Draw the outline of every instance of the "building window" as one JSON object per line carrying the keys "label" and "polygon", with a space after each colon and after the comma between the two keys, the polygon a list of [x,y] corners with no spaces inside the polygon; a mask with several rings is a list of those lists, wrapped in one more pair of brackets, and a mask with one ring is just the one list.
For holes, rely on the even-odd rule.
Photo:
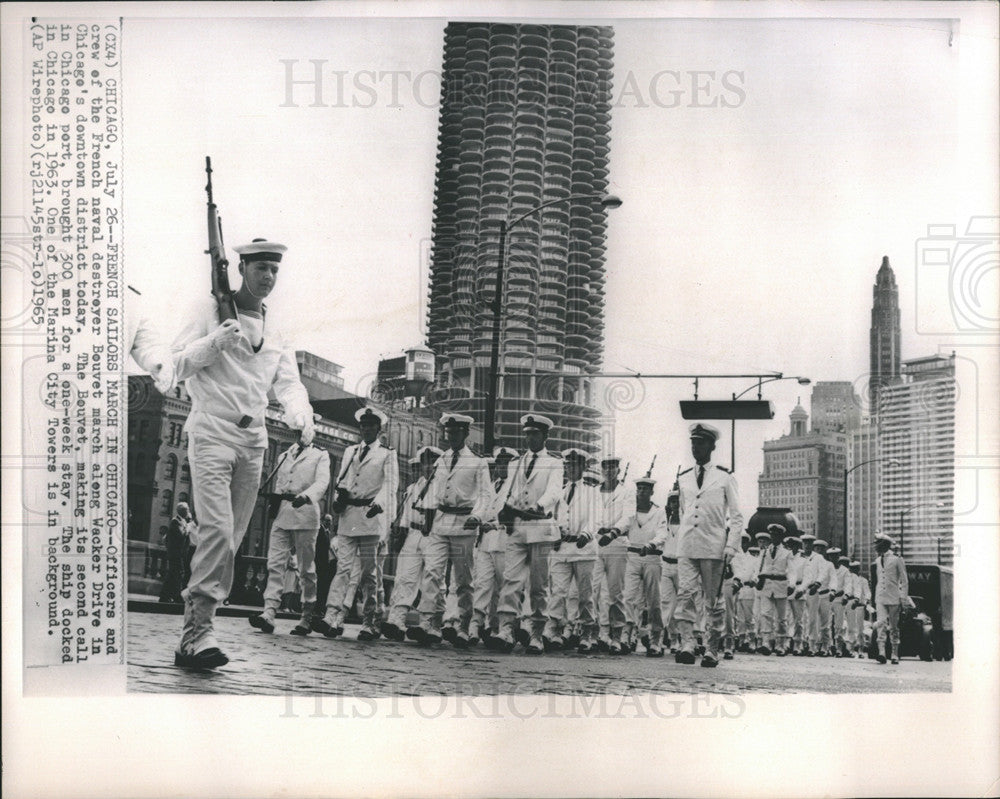
{"label": "building window", "polygon": [[[181,467],[181,481],[186,483],[190,483],[191,479],[190,474],[190,466],[188,460],[185,460]],[[176,464],[176,458],[175,461]]]}
{"label": "building window", "polygon": [[164,479],[174,479],[176,475],[178,459],[174,454],[169,454],[165,462],[164,471]]}
{"label": "building window", "polygon": [[172,516],[173,512],[173,490],[167,489],[163,491],[162,498],[161,513],[168,516]]}

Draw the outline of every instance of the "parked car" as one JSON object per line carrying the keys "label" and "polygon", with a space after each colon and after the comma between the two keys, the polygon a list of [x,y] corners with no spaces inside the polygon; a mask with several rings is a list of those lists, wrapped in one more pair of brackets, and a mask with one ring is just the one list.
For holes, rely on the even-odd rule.
{"label": "parked car", "polygon": [[[903,606],[900,613],[899,630],[899,652],[897,657],[918,657],[924,661],[930,661],[934,659],[936,651],[936,637],[931,616],[925,611],[926,603],[924,597],[909,595],[914,607]],[[876,659],[878,652],[878,631],[877,624],[872,631],[868,649],[869,658]],[[892,658],[892,644],[887,635],[886,642],[886,656]]]}

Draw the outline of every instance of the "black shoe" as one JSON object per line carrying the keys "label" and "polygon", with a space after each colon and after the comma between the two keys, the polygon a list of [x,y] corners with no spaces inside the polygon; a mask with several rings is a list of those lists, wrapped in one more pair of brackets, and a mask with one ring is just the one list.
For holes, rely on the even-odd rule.
{"label": "black shoe", "polygon": [[693,652],[682,650],[675,654],[675,662],[679,664],[688,665],[693,665],[695,662],[695,656]]}
{"label": "black shoe", "polygon": [[596,642],[595,649],[598,653],[607,654],[610,650],[608,642],[602,639],[601,639]]}
{"label": "black shoe", "polygon": [[381,632],[387,639],[398,642],[402,642],[405,637],[404,631],[394,624],[389,622],[384,622],[381,627]]}
{"label": "black shoe", "polygon": [[483,626],[479,631],[479,637],[483,644],[487,646],[491,638],[491,632],[489,627]]}
{"label": "black shoe", "polygon": [[311,621],[311,627],[313,631],[321,634],[328,638],[335,638],[337,634],[334,628],[324,619],[319,619]]}
{"label": "black shoe", "polygon": [[454,645],[457,638],[457,631],[454,627],[445,627],[442,631],[442,638],[449,643]]}
{"label": "black shoe", "polygon": [[376,640],[376,635],[374,631],[366,627],[362,627],[357,636],[357,640],[360,642],[370,642]]}
{"label": "black shoe", "polygon": [[442,641],[442,637],[440,635],[424,630],[421,638],[419,641],[420,645],[428,647],[436,645]]}
{"label": "black shoe", "polygon": [[200,670],[204,670],[213,669],[228,664],[229,660],[227,656],[217,647],[213,647],[191,655],[175,652],[175,658],[174,665],[185,668]]}
{"label": "black shoe", "polygon": [[457,633],[456,634],[451,642],[456,649],[464,650],[469,648],[470,644],[470,640],[467,636]]}
{"label": "black shoe", "polygon": [[310,625],[308,621],[303,619],[301,620],[294,626],[290,632],[291,635],[304,637],[309,635],[311,631]]}
{"label": "black shoe", "polygon": [[886,664],[887,660],[884,654],[879,654],[876,659],[879,664]]}
{"label": "black shoe", "polygon": [[[648,650],[650,647],[650,635],[642,635],[639,640],[642,644],[644,649]],[[634,647],[633,650],[634,652]]]}
{"label": "black shoe", "polygon": [[519,628],[515,634],[515,642],[520,644],[525,647],[529,646],[530,640],[530,636],[529,632],[525,629]]}
{"label": "black shoe", "polygon": [[707,668],[715,668],[718,664],[718,660],[710,655],[705,655],[702,659],[700,665]]}
{"label": "black shoe", "polygon": [[420,643],[424,639],[425,631],[420,626],[406,628],[405,638]]}
{"label": "black shoe", "polygon": [[786,654],[785,650],[778,648],[777,648],[774,653],[777,657],[784,657]]}
{"label": "black shoe", "polygon": [[726,651],[723,655],[723,659],[727,660],[731,660],[734,659],[734,655],[731,651]]}
{"label": "black shoe", "polygon": [[757,653],[764,656],[768,656],[771,654],[771,650],[766,646],[762,645],[756,649]]}
{"label": "black shoe", "polygon": [[259,613],[258,615],[250,616],[248,620],[251,626],[265,633],[273,633],[275,628],[273,623],[265,616]]}

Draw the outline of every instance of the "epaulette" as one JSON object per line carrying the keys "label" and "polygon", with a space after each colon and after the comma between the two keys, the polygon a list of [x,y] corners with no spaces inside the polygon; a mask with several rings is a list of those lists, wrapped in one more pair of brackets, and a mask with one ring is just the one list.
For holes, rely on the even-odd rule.
{"label": "epaulette", "polygon": [[685,470],[681,472],[680,472],[678,476],[685,474],[689,472],[693,471],[693,467],[690,468]]}
{"label": "epaulette", "polygon": [[731,473],[730,470],[722,466],[718,465],[716,465],[717,468],[722,471],[728,474]]}

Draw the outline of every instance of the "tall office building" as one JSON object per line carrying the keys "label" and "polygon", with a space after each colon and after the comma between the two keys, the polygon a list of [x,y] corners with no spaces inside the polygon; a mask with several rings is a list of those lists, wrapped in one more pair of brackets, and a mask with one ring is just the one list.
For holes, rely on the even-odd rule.
{"label": "tall office building", "polygon": [[869,406],[872,416],[878,416],[882,389],[900,377],[900,317],[898,289],[893,271],[890,266],[888,256],[884,256],[873,287],[873,303],[871,313],[870,342]]}
{"label": "tall office building", "polygon": [[557,202],[511,226],[508,237],[503,299],[499,397],[496,431],[498,443],[515,443],[520,436],[519,416],[532,411],[550,416],[558,426],[549,434],[553,449],[574,444],[596,448],[600,425],[593,381],[587,378],[602,366],[604,329],[606,212],[599,199],[607,192],[613,31],[610,27],[449,22],[445,34],[426,341],[437,356],[438,384],[451,387],[435,394],[436,403],[484,420],[489,371],[501,221],[513,222],[543,204],[578,195],[586,198]]}
{"label": "tall office building", "polygon": [[861,400],[854,391],[853,383],[845,381],[819,381],[813,385],[811,397],[811,407],[812,429],[822,433],[835,432],[849,433],[861,425]]}
{"label": "tall office building", "polygon": [[937,355],[904,361],[901,379],[884,388],[879,419],[879,457],[896,460],[900,466],[882,469],[880,530],[893,537],[907,562],[952,564],[954,496],[955,407],[956,400],[955,357]]}
{"label": "tall office building", "polygon": [[880,487],[880,474],[883,469],[894,468],[879,461],[877,426],[866,418],[857,428],[848,433],[848,458],[846,468],[850,470],[847,483],[848,497],[847,553],[867,567],[874,555],[874,532],[879,529]]}
{"label": "tall office building", "polygon": [[845,460],[846,439],[844,433],[811,431],[807,427],[808,415],[799,403],[790,414],[790,432],[777,439],[764,442],[764,466],[758,480],[759,506],[790,508],[799,521],[801,529],[813,533],[833,546],[844,548],[843,521],[843,485],[842,478]]}

